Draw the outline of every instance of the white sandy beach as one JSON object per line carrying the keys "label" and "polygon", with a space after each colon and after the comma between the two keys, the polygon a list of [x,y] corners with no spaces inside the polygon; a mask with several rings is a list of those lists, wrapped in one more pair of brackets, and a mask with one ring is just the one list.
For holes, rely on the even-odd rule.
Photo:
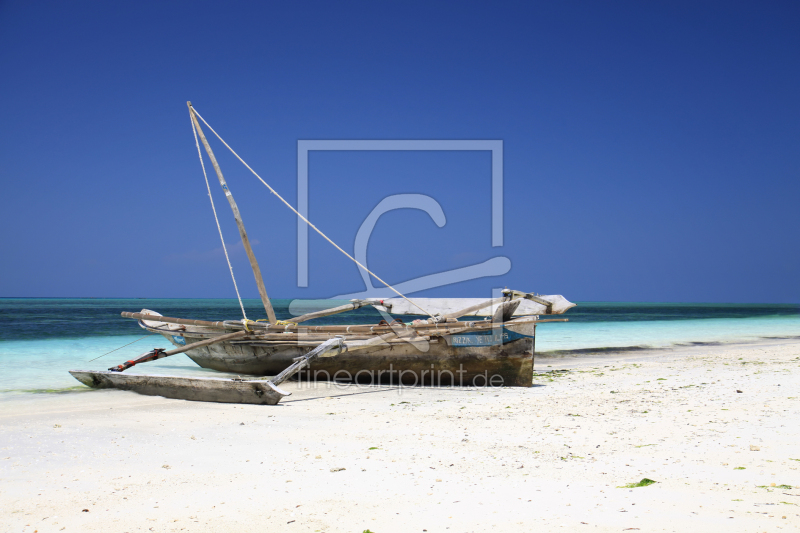
{"label": "white sandy beach", "polygon": [[[750,345],[697,347],[622,355],[536,360],[537,386],[525,389],[385,388],[285,385],[294,394],[276,407],[185,402],[114,391],[17,396],[0,401],[0,531],[247,531],[347,532],[590,531],[792,531],[800,527],[800,341],[774,340]],[[645,478],[658,483],[633,489],[618,487]]]}

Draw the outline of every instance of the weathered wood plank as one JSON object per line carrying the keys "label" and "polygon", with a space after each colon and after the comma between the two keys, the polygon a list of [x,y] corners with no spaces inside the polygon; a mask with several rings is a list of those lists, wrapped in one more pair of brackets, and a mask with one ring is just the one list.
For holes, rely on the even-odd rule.
{"label": "weathered wood plank", "polygon": [[139,394],[185,400],[228,403],[241,403],[267,405],[275,405],[284,397],[290,395],[267,380],[243,380],[220,378],[192,378],[173,376],[122,374],[117,372],[72,370],[70,374],[82,383],[92,388],[103,389],[111,388],[135,392]]}

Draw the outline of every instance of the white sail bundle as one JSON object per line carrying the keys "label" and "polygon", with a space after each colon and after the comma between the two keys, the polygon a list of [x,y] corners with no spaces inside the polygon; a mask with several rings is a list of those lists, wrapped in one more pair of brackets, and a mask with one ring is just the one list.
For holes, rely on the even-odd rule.
{"label": "white sail bundle", "polygon": [[[550,302],[552,306],[523,298],[520,304],[514,312],[515,316],[562,314],[576,305],[560,295],[541,295],[539,299]],[[488,301],[484,298],[421,298],[413,297],[414,301],[421,307],[435,315],[447,315]],[[422,314],[416,306],[411,305],[405,300],[401,298],[390,298],[382,300],[388,310],[394,315],[402,314],[413,315],[418,315]],[[492,316],[502,301],[498,301],[485,307],[464,314],[459,316]]]}

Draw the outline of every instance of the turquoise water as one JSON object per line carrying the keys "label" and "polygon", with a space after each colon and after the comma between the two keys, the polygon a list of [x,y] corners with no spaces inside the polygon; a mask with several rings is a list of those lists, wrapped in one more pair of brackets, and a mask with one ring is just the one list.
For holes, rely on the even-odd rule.
{"label": "turquoise water", "polygon": [[[165,315],[209,320],[238,319],[241,312],[235,300],[211,299],[0,299],[0,393],[13,394],[83,387],[66,372],[71,369],[105,369],[141,354],[155,347],[169,347],[160,335],[141,338],[147,334],[133,320],[120,318],[119,312],[152,309]],[[791,304],[683,304],[586,302],[572,309],[565,315],[571,322],[541,324],[537,330],[537,353],[566,354],[578,355],[605,350],[630,350],[702,343],[725,343],[750,342],[765,338],[800,337],[800,306]],[[223,374],[198,368],[187,356],[178,355],[163,360],[132,368],[127,372],[207,376]],[[372,323],[383,318],[371,308],[325,318],[323,323]],[[260,318],[265,314],[259,300],[246,300],[244,305],[250,319]],[[289,319],[289,300],[273,300],[278,319]],[[142,340],[92,362],[90,360],[138,339]]]}

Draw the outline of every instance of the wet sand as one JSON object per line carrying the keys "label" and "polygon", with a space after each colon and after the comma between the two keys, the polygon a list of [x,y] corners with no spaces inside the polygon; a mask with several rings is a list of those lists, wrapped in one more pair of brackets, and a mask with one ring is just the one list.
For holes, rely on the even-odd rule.
{"label": "wet sand", "polygon": [[[751,345],[689,347],[673,350],[536,360],[536,386],[529,388],[409,388],[287,384],[293,394],[277,407],[185,402],[112,390],[8,397],[0,401],[0,531],[241,531],[254,528],[282,531],[414,532],[457,531],[791,531],[800,527],[800,358],[800,341],[773,340]],[[645,478],[658,482],[639,488],[619,488]]]}

